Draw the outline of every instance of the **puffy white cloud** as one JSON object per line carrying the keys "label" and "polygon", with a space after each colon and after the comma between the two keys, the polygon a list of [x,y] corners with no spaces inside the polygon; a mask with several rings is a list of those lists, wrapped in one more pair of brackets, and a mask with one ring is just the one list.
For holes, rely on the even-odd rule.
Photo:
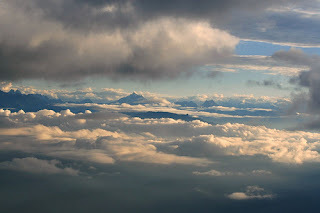
{"label": "puffy white cloud", "polygon": [[79,174],[79,171],[69,167],[61,168],[57,166],[62,164],[61,163],[61,162],[57,160],[44,160],[32,157],[27,157],[25,158],[15,158],[11,161],[7,161],[3,162],[0,163],[0,169],[14,170],[19,171],[32,173],[39,174],[59,174],[70,175],[75,176]]}

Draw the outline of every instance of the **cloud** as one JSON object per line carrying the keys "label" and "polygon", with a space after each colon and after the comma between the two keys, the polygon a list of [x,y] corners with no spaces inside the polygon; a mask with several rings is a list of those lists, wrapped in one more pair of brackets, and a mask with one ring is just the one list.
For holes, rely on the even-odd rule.
{"label": "cloud", "polygon": [[318,139],[319,135],[315,133],[309,133],[300,131],[292,132],[281,130],[270,129],[262,126],[258,127],[241,124],[232,124],[228,123],[223,125],[215,125],[209,128],[212,134],[206,135],[205,130],[202,135],[192,137],[192,139],[181,139],[176,142],[172,143],[172,145],[178,145],[174,152],[186,155],[198,155],[205,156],[209,158],[215,156],[250,156],[263,155],[269,158],[274,162],[290,164],[301,164],[309,162],[320,162],[320,156],[318,152]]}
{"label": "cloud", "polygon": [[175,16],[198,17],[204,17],[218,19],[226,18],[232,11],[237,10],[241,12],[249,12],[254,13],[251,9],[256,9],[257,11],[261,11],[269,7],[273,4],[280,4],[287,1],[278,1],[270,0],[262,2],[258,2],[250,0],[247,0],[240,2],[232,0],[228,0],[223,2],[214,0],[215,1],[211,1],[205,0],[200,3],[196,1],[192,0],[187,0],[182,3],[178,0],[170,1],[163,1],[160,3],[154,0],[148,1],[140,0],[142,1],[134,1],[134,6],[137,7],[139,12],[145,13],[150,16],[171,15]]}
{"label": "cloud", "polygon": [[[161,98],[152,98],[149,105],[131,105],[124,103],[120,105],[112,104],[94,104],[96,103],[76,104],[71,103],[63,104],[58,104],[58,106],[67,107],[86,107],[95,109],[100,110],[109,110],[117,112],[146,112],[150,111],[155,112],[166,112],[178,114],[183,115],[187,115],[197,118],[199,117],[216,118],[261,118],[264,116],[254,115],[243,115],[231,114],[225,113],[233,110],[227,107],[213,107],[208,109],[214,109],[218,111],[202,110],[198,110],[197,108],[185,107],[178,107],[172,104],[165,99]],[[226,103],[229,105],[233,105],[232,101],[237,101],[241,106],[245,110],[250,112],[257,111],[270,111],[269,109],[255,108],[256,103],[259,107],[264,107],[263,104],[264,102],[267,106],[270,100],[265,100],[269,97],[262,97],[258,99],[252,98],[236,98],[229,102],[228,103],[228,99],[222,103],[224,104]],[[253,108],[246,108],[246,106],[250,106]],[[240,102],[239,99],[243,99]],[[277,100],[280,102],[283,100]],[[275,108],[274,104],[272,108]],[[282,101],[286,102],[285,100]],[[151,102],[154,101],[154,103]]]}
{"label": "cloud", "polygon": [[60,174],[76,176],[79,174],[79,171],[69,167],[61,168],[56,166],[61,165],[61,162],[57,160],[44,160],[32,157],[28,157],[26,158],[15,158],[11,161],[7,161],[3,162],[0,163],[0,169],[12,170],[25,172],[37,174]]}
{"label": "cloud", "polygon": [[193,174],[199,176],[247,176],[254,175],[258,176],[263,175],[271,175],[272,173],[272,172],[265,170],[254,170],[250,172],[243,172],[225,171],[220,171],[212,169],[213,170],[206,171],[204,172],[194,171]]}
{"label": "cloud", "polygon": [[284,89],[280,83],[276,83],[275,81],[271,80],[264,80],[260,82],[261,81],[248,80],[247,83],[248,85],[259,86],[272,87],[278,89]]}
{"label": "cloud", "polygon": [[[223,23],[225,28],[229,29],[232,34],[250,41],[264,42],[268,43],[277,44],[284,46],[309,47],[319,47],[319,39],[313,35],[319,34],[319,15],[306,15],[311,8],[305,8],[307,4],[308,4],[313,6],[312,11],[319,11],[318,1],[308,1],[308,3],[301,1],[292,1],[287,4],[283,2],[278,3],[282,5],[275,5],[266,9],[264,12],[257,15],[250,13],[245,16],[238,15],[228,23]],[[247,23],[244,26],[243,23]]]}
{"label": "cloud", "polygon": [[[56,20],[55,13],[58,11],[51,11],[50,6],[68,6],[61,3],[54,4],[50,1],[43,2],[33,1],[20,5],[17,1],[11,2],[5,1],[0,9],[0,25],[2,29],[0,36],[0,52],[1,70],[0,79],[11,80],[30,78],[43,78],[51,80],[76,80],[90,76],[105,76],[120,79],[127,78],[140,80],[145,79],[173,78],[193,72],[195,67],[214,61],[219,61],[232,54],[237,43],[238,39],[227,32],[213,27],[205,20],[192,20],[184,18],[162,17],[146,20],[133,27],[122,28],[114,27],[104,30],[85,32],[77,30],[71,27],[65,27],[64,20]],[[49,8],[41,8],[48,3]],[[32,5],[32,13],[27,11]],[[80,1],[78,7],[83,6]],[[68,9],[59,7],[58,9]],[[81,12],[81,17],[85,16]],[[12,37],[13,34],[18,36]]]}
{"label": "cloud", "polygon": [[271,194],[267,194],[264,189],[257,186],[247,186],[246,191],[244,192],[235,192],[226,196],[229,198],[235,200],[241,200],[258,199],[271,199],[275,197],[275,195]]}
{"label": "cloud", "polygon": [[[0,79],[7,80],[32,79],[42,79],[66,81],[72,81],[94,76],[103,76],[120,80],[127,79],[143,80],[148,79],[166,79],[189,75],[197,71],[199,67],[208,64],[223,63],[232,55],[239,40],[236,35],[243,37],[263,37],[263,35],[249,30],[253,35],[244,35],[239,26],[252,28],[252,20],[256,24],[256,19],[251,18],[260,12],[270,14],[270,9],[292,2],[287,0],[278,1],[272,0],[260,2],[249,0],[238,2],[234,0],[222,1],[204,1],[200,2],[192,0],[184,1],[161,1],[163,2],[138,0],[130,1],[126,0],[121,2],[112,0],[99,1],[77,0],[58,1],[46,0],[45,1],[33,0],[24,1],[18,0],[12,1],[4,0],[0,8],[0,26],[2,30],[0,34],[0,66],[1,70]],[[237,23],[244,20],[247,25]],[[212,71],[209,76],[217,76]],[[278,40],[274,36],[269,40]],[[233,17],[236,10],[238,17]],[[276,23],[280,22],[277,18]]]}
{"label": "cloud", "polygon": [[280,51],[275,53],[271,56],[251,55],[234,55],[231,59],[224,63],[207,64],[207,65],[203,67],[208,72],[212,72],[209,70],[217,70],[223,72],[241,72],[246,71],[257,72],[262,73],[268,75],[274,75],[291,76],[291,77],[299,75],[300,72],[305,70],[310,67],[305,63],[299,64],[295,63],[291,63],[287,60],[281,60],[285,57],[281,56],[282,51]]}
{"label": "cloud", "polygon": [[319,59],[320,59],[318,55],[308,55],[303,52],[303,50],[295,48],[291,48],[291,49],[287,51],[283,50],[278,51],[273,54],[272,57],[274,59],[278,61],[282,61],[286,62],[290,64],[299,65],[303,65],[310,66],[315,63],[317,63]]}
{"label": "cloud", "polygon": [[308,112],[315,113],[319,113],[320,101],[320,95],[319,91],[320,87],[320,65],[319,61],[320,57],[317,55],[309,55],[298,49],[291,49],[287,51],[280,51],[275,53],[272,57],[278,60],[297,65],[307,65],[308,69],[301,71],[299,75],[296,77],[291,78],[290,83],[297,84],[308,89],[308,95],[304,97],[303,93],[299,95],[301,97],[293,97],[294,104],[293,107],[295,109],[304,109]]}
{"label": "cloud", "polygon": [[207,159],[201,158],[196,158],[183,156],[179,156],[165,153],[157,151],[156,145],[149,144],[145,144],[130,142],[120,141],[116,142],[113,138],[111,142],[110,140],[103,139],[98,142],[105,149],[115,158],[121,161],[129,161],[149,163],[156,164],[183,164],[190,165],[203,166],[213,163]]}
{"label": "cloud", "polygon": [[[2,109],[3,119],[9,122],[15,122],[15,128],[0,128],[0,134],[4,137],[0,145],[0,149],[7,150],[18,150],[31,153],[35,152],[54,157],[106,164],[112,164],[118,161],[123,161],[138,162],[160,164],[184,164],[202,166],[213,162],[203,158],[197,158],[186,156],[179,156],[172,154],[159,151],[152,143],[158,140],[153,134],[147,132],[147,129],[139,128],[142,125],[148,125],[142,119],[136,118],[129,119],[121,115],[113,114],[114,117],[108,118],[105,112],[98,120],[99,113],[81,113],[75,114],[68,110],[64,110],[59,113],[49,110],[42,110],[35,113],[26,113],[22,112],[16,113],[11,113]],[[155,121],[155,125],[160,125],[172,122],[173,124],[178,123],[172,119],[167,121],[163,120]],[[136,132],[133,133],[130,126],[135,126]],[[108,119],[110,123],[106,125]],[[19,139],[23,137],[23,142]],[[22,127],[18,127],[20,123]],[[9,137],[9,141],[5,140]]]}
{"label": "cloud", "polygon": [[[278,6],[290,2],[286,0],[277,1],[275,0],[269,0],[261,2],[257,2],[252,0],[245,0],[240,3],[234,0],[227,0],[223,2],[216,0],[212,1],[206,0],[200,2],[193,0],[187,0],[182,3],[180,0],[168,1],[163,1],[160,3],[154,0],[147,1],[143,0],[136,0],[132,1],[128,0],[121,1],[109,0],[83,0],[79,1],[73,0],[60,1],[58,2],[51,0],[39,1],[41,0],[30,0],[27,2],[19,0],[9,2],[13,5],[20,5],[20,8],[32,9],[32,12],[39,10],[45,18],[61,23],[66,27],[82,30],[87,30],[98,31],[101,29],[109,29],[121,27],[126,28],[149,19],[157,19],[160,17],[177,17],[199,19],[212,19],[218,22],[226,22],[225,19],[229,17],[233,11],[237,11],[241,14],[255,14],[273,6]],[[71,15],[65,15],[67,10]],[[95,22],[95,25],[89,25]]]}
{"label": "cloud", "polygon": [[9,92],[10,91],[12,87],[12,83],[10,82],[0,82],[1,89],[0,87],[0,89],[5,92]]}
{"label": "cloud", "polygon": [[127,161],[146,162],[160,164],[178,164],[207,165],[223,156],[232,156],[240,158],[244,156],[263,156],[275,163],[294,164],[301,164],[311,162],[320,162],[319,147],[320,134],[302,131],[291,131],[271,129],[263,126],[253,126],[235,123],[218,124],[214,125],[200,120],[186,121],[169,118],[149,119],[143,119],[136,117],[130,117],[119,114],[109,113],[113,111],[89,113],[71,113],[68,109],[59,113],[48,110],[43,110],[33,113],[25,113],[21,111],[12,114],[9,110],[0,110],[2,127],[0,131],[1,139],[0,148],[4,150],[19,150],[32,153],[36,151],[46,155],[100,163],[112,164],[118,161]]}

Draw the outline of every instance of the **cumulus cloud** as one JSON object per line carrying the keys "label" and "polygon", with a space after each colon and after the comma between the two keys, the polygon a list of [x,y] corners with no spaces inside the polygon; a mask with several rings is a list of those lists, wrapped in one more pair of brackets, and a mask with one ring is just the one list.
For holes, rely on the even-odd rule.
{"label": "cumulus cloud", "polygon": [[241,200],[258,199],[270,199],[274,198],[275,195],[266,193],[264,189],[260,187],[256,186],[247,186],[245,192],[235,192],[226,196],[229,198],[235,200]]}
{"label": "cumulus cloud", "polygon": [[[194,67],[214,61],[218,61],[231,55],[239,40],[225,31],[212,27],[207,20],[192,20],[184,18],[160,17],[156,19],[150,19],[138,24],[133,28],[119,28],[115,27],[107,30],[85,32],[65,27],[64,23],[51,17],[47,18],[48,13],[58,11],[50,11],[50,6],[57,6],[50,1],[43,2],[33,1],[21,5],[19,1],[5,1],[0,8],[0,15],[2,30],[0,35],[1,67],[4,71],[0,74],[0,78],[13,80],[27,78],[40,78],[66,80],[73,80],[89,76],[100,75],[116,78],[152,79],[176,77],[193,71]],[[41,7],[49,3],[49,8],[45,10]],[[32,12],[27,11],[31,6]],[[9,35],[16,35],[15,38]]]}
{"label": "cumulus cloud", "polygon": [[[247,184],[247,180],[264,181],[272,181],[285,178],[286,174],[278,170],[283,168],[300,170],[303,164],[310,166],[320,164],[320,134],[311,132],[278,130],[260,126],[252,126],[238,123],[212,124],[199,120],[187,121],[169,118],[145,118],[131,117],[115,112],[111,109],[95,112],[87,110],[83,113],[77,113],[67,110],[57,112],[50,110],[41,110],[37,112],[12,111],[1,109],[0,114],[0,150],[7,156],[13,155],[18,152],[28,156],[42,156],[43,159],[31,158],[10,158],[0,164],[0,168],[4,170],[12,170],[40,174],[52,174],[81,175],[80,171],[69,167],[60,162],[65,160],[71,162],[83,171],[91,166],[97,169],[87,171],[94,178],[98,177],[101,171],[110,173],[110,170],[120,170],[122,174],[133,172],[142,176],[150,174],[158,174],[168,171],[165,177],[171,177],[178,174],[180,178],[185,176],[201,182],[201,180],[210,181],[218,180],[231,185],[227,182],[231,180],[236,184]],[[249,187],[243,191],[239,191],[233,188],[213,192],[210,188],[203,190],[203,186],[191,186],[207,192],[206,196],[226,195],[231,199],[241,200],[274,198],[275,195],[258,187]]]}
{"label": "cumulus cloud", "polygon": [[[35,152],[54,157],[59,157],[68,159],[81,160],[97,163],[112,164],[116,161],[130,161],[161,164],[183,164],[196,165],[200,166],[209,164],[212,162],[203,158],[197,158],[186,156],[179,156],[172,154],[159,151],[152,143],[161,140],[139,126],[143,125],[148,126],[141,119],[135,118],[130,119],[121,115],[109,118],[107,117],[100,117],[100,119],[96,119],[96,113],[84,113],[75,114],[68,110],[64,110],[59,113],[49,110],[42,110],[35,113],[23,113],[25,112],[11,113],[8,109],[0,111],[4,116],[2,119],[16,123],[15,128],[0,128],[0,135],[4,136],[0,147],[5,150],[18,150],[31,153]],[[160,120],[161,121],[154,124],[166,124],[166,122]],[[24,140],[20,141],[22,135]],[[84,120],[87,122],[77,122]],[[22,127],[18,127],[19,122]],[[6,138],[11,138],[8,142]],[[143,122],[140,124],[135,121]],[[108,119],[108,125],[105,124]],[[134,125],[134,129],[130,128]]]}
{"label": "cumulus cloud", "polygon": [[43,110],[33,113],[26,113],[22,111],[13,113],[9,110],[1,110],[1,125],[0,134],[2,136],[0,148],[4,150],[18,150],[30,152],[40,152],[47,155],[108,164],[118,161],[132,161],[162,164],[182,164],[207,165],[214,161],[220,156],[254,156],[262,155],[270,159],[275,163],[300,164],[311,162],[320,162],[320,156],[318,151],[320,146],[319,142],[320,134],[301,131],[291,131],[271,129],[263,126],[253,126],[235,123],[218,124],[214,125],[198,120],[189,121],[177,120],[171,118],[149,119],[144,119],[105,112],[85,113],[72,113],[69,109],[59,113],[48,110]]}
{"label": "cumulus cloud", "polygon": [[62,168],[57,166],[61,165],[61,162],[57,160],[44,160],[32,157],[27,157],[25,158],[15,158],[11,161],[7,161],[3,162],[0,163],[0,169],[12,170],[25,172],[37,174],[59,174],[70,175],[75,176],[79,174],[79,171],[69,167]]}
{"label": "cumulus cloud", "polygon": [[261,126],[259,127],[249,126],[242,124],[226,124],[224,125],[218,125],[214,126],[216,134],[214,135],[201,135],[187,141],[181,146],[180,151],[184,152],[192,147],[199,150],[199,152],[206,153],[210,155],[210,151],[214,151],[215,154],[226,155],[239,155],[237,156],[245,155],[250,156],[262,154],[276,162],[300,164],[307,162],[320,162],[320,156],[317,150],[319,145],[318,140],[319,135],[316,133],[298,132],[292,132],[280,130],[270,129]]}
{"label": "cumulus cloud", "polygon": [[[231,34],[243,37],[250,37],[250,35],[243,36],[240,32],[239,26],[245,26],[237,23],[241,18],[231,16],[235,10],[240,17],[247,17],[246,22],[252,23],[252,15],[261,12],[270,13],[269,9],[281,5],[285,5],[291,2],[286,0],[279,1],[271,0],[260,2],[249,0],[238,2],[233,0],[223,1],[199,1],[190,0],[182,2],[178,1],[147,1],[141,0],[117,2],[112,0],[100,1],[80,1],[70,0],[57,2],[50,0],[41,1],[37,0],[19,1],[4,0],[0,7],[0,26],[2,30],[0,34],[0,50],[1,70],[0,79],[13,80],[29,78],[43,78],[53,80],[77,80],[90,76],[105,76],[120,79],[128,78],[133,79],[149,79],[172,78],[193,73],[201,66],[212,63],[224,63],[226,57],[231,57],[239,39]],[[229,21],[230,25],[223,25]],[[260,37],[259,33],[252,33]],[[250,28],[250,24],[246,25]],[[311,29],[319,29],[315,27]]]}

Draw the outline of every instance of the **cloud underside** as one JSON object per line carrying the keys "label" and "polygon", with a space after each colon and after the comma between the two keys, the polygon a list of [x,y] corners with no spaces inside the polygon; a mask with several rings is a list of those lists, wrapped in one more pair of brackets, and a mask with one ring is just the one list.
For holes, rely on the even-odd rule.
{"label": "cloud underside", "polygon": [[[222,1],[204,1],[200,3],[192,0],[184,1],[146,1],[142,0],[128,1],[77,1],[73,0],[61,1],[44,0],[46,1],[32,0],[25,1],[17,0],[12,1],[6,0],[0,4],[0,69],[0,80],[13,80],[38,78],[52,80],[78,80],[85,77],[102,76],[119,79],[163,79],[189,75],[197,71],[200,66],[217,63],[225,63],[232,54],[239,40],[235,35],[242,37],[246,34],[238,28],[242,25],[236,22],[240,20],[250,23],[258,12],[269,15],[278,11],[269,9],[286,5],[289,1],[277,1],[271,0],[260,2],[249,0],[239,2],[234,0]],[[272,24],[265,24],[266,20],[262,19],[260,27],[271,33],[282,27],[278,25],[279,19],[274,20]],[[262,34],[258,32],[258,26],[253,26],[257,32],[245,31],[252,34],[244,36],[258,40]],[[292,38],[292,42],[301,42],[299,35],[297,38]],[[233,17],[235,10],[240,17]],[[292,30],[288,24],[288,31]],[[287,36],[277,36],[283,38]]]}
{"label": "cloud underside", "polygon": [[[57,80],[72,80],[90,76],[106,76],[114,78],[154,79],[163,78],[172,78],[194,72],[198,66],[215,61],[220,61],[232,54],[239,40],[225,31],[212,27],[208,21],[202,20],[193,20],[185,18],[161,17],[140,22],[133,27],[120,28],[116,26],[104,29],[83,31],[72,27],[66,27],[63,21],[48,17],[43,8],[39,8],[38,2],[32,2],[34,7],[30,13],[27,9],[28,3],[16,5],[20,1],[9,2],[5,1],[0,8],[0,26],[2,30],[0,34],[0,51],[1,71],[0,78],[14,80],[28,78],[43,78]],[[96,11],[98,17],[100,13],[107,13],[108,9],[103,7],[99,9],[91,8]],[[92,20],[93,27],[97,24]]]}
{"label": "cloud underside", "polygon": [[[250,126],[242,124],[236,124],[213,125],[197,120],[188,122],[169,118],[155,119],[149,119],[131,118],[120,114],[104,113],[90,113],[90,112],[75,114],[67,110],[59,113],[48,110],[43,110],[33,113],[25,113],[21,111],[13,114],[8,110],[0,110],[1,126],[0,133],[1,137],[0,150],[17,150],[29,153],[37,153],[51,157],[106,164],[113,164],[119,162],[136,162],[167,165],[172,164],[207,166],[215,163],[218,158],[225,156],[232,156],[238,158],[242,156],[248,156],[254,158],[258,156],[264,156],[266,160],[274,163],[297,164],[312,162],[320,162],[319,147],[320,134],[300,131],[294,132],[271,129],[261,126]],[[196,173],[200,175],[215,175],[219,174],[213,170],[207,173]],[[238,173],[218,173],[224,175],[236,174]]]}

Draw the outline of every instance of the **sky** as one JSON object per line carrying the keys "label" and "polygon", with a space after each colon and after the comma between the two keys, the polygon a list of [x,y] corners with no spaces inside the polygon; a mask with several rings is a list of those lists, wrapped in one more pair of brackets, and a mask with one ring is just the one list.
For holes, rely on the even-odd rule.
{"label": "sky", "polygon": [[314,0],[199,0],[0,0],[0,201],[0,208],[7,212],[176,212],[316,212],[319,195],[320,130],[320,0]]}

